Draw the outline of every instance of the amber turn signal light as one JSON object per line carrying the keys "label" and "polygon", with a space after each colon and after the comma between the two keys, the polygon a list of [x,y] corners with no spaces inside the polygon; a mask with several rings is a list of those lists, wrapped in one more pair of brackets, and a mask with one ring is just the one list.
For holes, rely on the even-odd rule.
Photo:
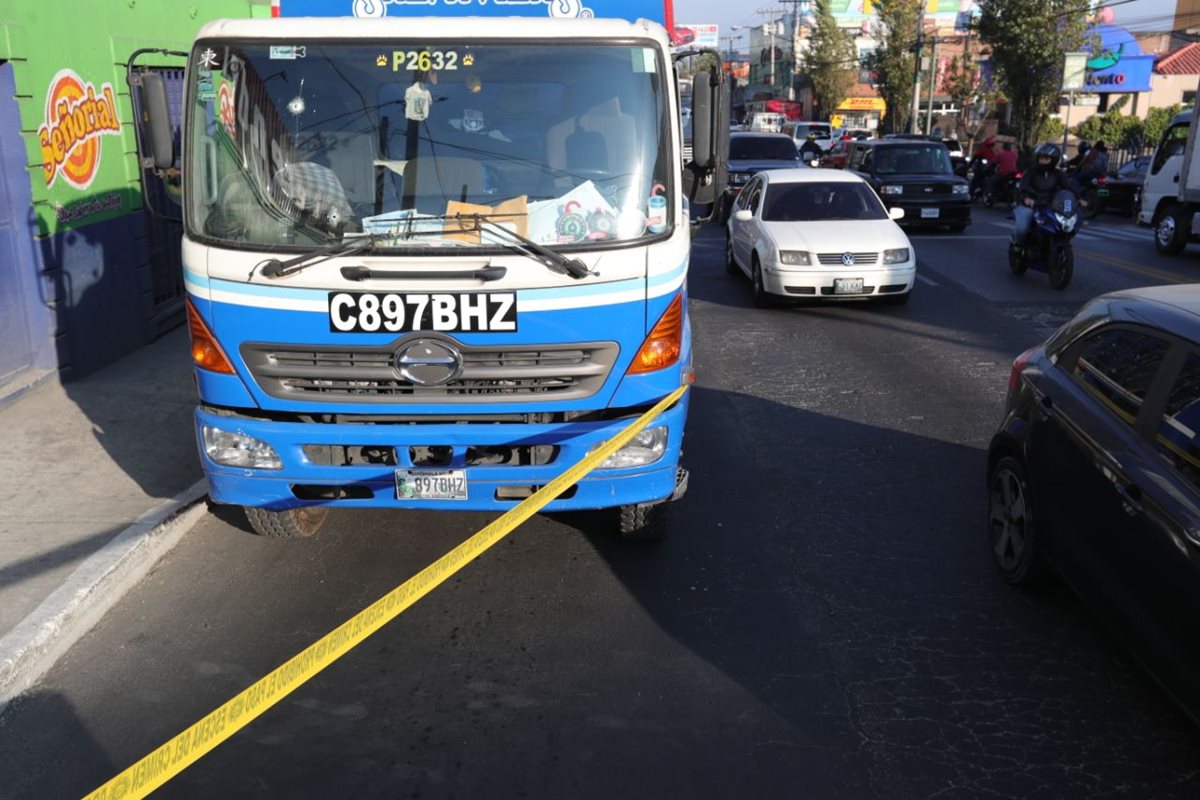
{"label": "amber turn signal light", "polygon": [[185,302],[188,325],[191,341],[191,352],[194,363],[200,368],[219,373],[234,375],[235,371],[225,354],[195,308],[189,297]]}
{"label": "amber turn signal light", "polygon": [[628,370],[630,374],[646,373],[672,366],[678,362],[681,352],[683,324],[682,296],[680,292],[674,299],[660,318],[640,348]]}

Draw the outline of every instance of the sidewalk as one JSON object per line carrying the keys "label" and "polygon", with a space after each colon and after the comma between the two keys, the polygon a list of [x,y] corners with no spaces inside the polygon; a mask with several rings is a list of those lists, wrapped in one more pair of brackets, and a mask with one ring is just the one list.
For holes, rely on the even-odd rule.
{"label": "sidewalk", "polygon": [[18,396],[0,402],[0,707],[32,682],[87,629],[170,548],[203,511],[204,486],[193,433],[192,409],[196,403],[186,327],[177,328],[156,342],[83,379],[63,384],[52,378]]}

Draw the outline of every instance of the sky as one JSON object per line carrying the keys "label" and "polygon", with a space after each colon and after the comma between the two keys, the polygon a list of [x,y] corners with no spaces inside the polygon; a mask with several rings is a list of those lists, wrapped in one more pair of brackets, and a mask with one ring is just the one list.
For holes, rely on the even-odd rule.
{"label": "sky", "polygon": [[[755,4],[747,5],[731,3],[727,0],[674,0],[674,18],[678,24],[718,24],[722,37],[732,34],[739,37],[733,40],[735,48],[745,49],[748,41],[748,30],[734,31],[730,30],[735,25],[752,26],[762,23],[768,16],[756,12],[781,7],[790,10],[792,6],[790,1],[772,3],[760,0]],[[1105,0],[1115,16],[1114,23],[1119,26],[1142,31],[1163,31],[1173,28],[1173,18],[1176,0]],[[1200,28],[1200,15],[1194,20],[1189,20]],[[721,48],[727,47],[729,40],[722,38]]]}

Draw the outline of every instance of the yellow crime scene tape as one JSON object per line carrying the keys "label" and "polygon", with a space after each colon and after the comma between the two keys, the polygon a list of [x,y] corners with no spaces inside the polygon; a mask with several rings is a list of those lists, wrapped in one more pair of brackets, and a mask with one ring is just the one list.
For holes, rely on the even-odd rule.
{"label": "yellow crime scene tape", "polygon": [[86,796],[85,800],[113,800],[117,798],[142,798],[171,779],[360,643],[504,538],[508,534],[625,445],[649,423],[683,396],[689,387],[684,384],[628,426],[548,484],[459,545],[170,740]]}

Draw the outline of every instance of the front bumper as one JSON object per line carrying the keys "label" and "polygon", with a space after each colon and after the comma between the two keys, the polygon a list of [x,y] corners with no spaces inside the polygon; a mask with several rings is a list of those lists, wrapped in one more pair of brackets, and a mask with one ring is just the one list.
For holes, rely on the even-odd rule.
{"label": "front bumper", "polygon": [[[499,488],[541,487],[585,457],[587,453],[629,425],[636,417],[600,422],[572,422],[551,424],[439,423],[417,425],[328,424],[269,421],[218,415],[199,407],[195,414],[199,452],[214,502],[279,510],[308,505],[354,508],[380,507],[507,511],[522,499],[497,499]],[[665,500],[674,493],[688,403],[687,395],[650,424],[669,428],[665,452],[658,461],[641,467],[592,471],[563,496],[546,506],[547,511],[603,508]],[[401,500],[396,497],[395,470],[413,468],[409,447],[452,447],[451,463],[439,468],[466,469],[468,498],[464,500]],[[206,456],[199,432],[205,424],[264,440],[274,448],[284,465],[280,470],[247,469],[218,465]],[[468,448],[549,445],[559,448],[552,462],[538,466],[466,465]],[[314,463],[305,454],[305,445],[366,446],[394,449],[396,463],[335,466]],[[324,488],[348,490],[349,498],[305,500]]]}
{"label": "front bumper", "polygon": [[[971,221],[971,208],[968,200],[949,202],[915,202],[904,199],[884,197],[885,206],[889,208],[903,208],[906,214],[897,222],[903,226],[923,226],[968,225]],[[936,209],[937,217],[923,216],[931,209]]]}
{"label": "front bumper", "polygon": [[[830,300],[846,300],[893,294],[902,294],[912,290],[916,274],[915,261],[883,267],[804,267],[783,269],[772,267],[765,269],[762,277],[764,289],[769,293],[791,297]],[[835,279],[863,278],[864,292],[853,294],[835,294]]]}

